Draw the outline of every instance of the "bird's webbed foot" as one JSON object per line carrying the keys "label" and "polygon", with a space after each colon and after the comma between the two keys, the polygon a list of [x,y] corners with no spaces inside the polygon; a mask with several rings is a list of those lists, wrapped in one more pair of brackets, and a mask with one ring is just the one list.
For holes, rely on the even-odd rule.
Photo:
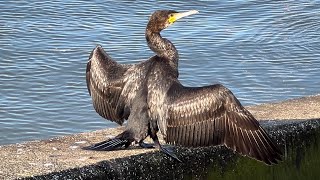
{"label": "bird's webbed foot", "polygon": [[154,140],[156,147],[158,147],[160,151],[164,153],[175,160],[179,162],[182,162],[176,155],[171,147],[163,147],[160,143],[157,136],[156,136],[152,138]]}
{"label": "bird's webbed foot", "polygon": [[118,149],[124,146],[125,146],[125,148],[129,147],[133,140],[129,134],[127,134],[131,132],[125,131],[124,132],[118,135],[114,138],[91,145],[90,146],[82,147],[82,149],[87,150],[104,151],[110,151]]}
{"label": "bird's webbed foot", "polygon": [[140,147],[145,148],[154,148],[154,145],[152,144],[145,143],[142,141],[140,141],[139,144]]}

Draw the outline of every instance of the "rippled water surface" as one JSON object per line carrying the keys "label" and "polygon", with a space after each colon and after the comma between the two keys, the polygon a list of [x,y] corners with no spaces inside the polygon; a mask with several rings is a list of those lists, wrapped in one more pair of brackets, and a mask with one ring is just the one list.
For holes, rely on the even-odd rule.
{"label": "rippled water surface", "polygon": [[89,54],[96,44],[101,44],[110,55],[122,63],[135,63],[152,55],[145,42],[144,31],[149,16],[155,9],[166,9],[183,10],[198,9],[200,13],[182,20],[163,32],[163,36],[171,40],[180,52],[180,79],[185,85],[196,86],[221,83],[230,88],[243,104],[248,105],[281,100],[308,95],[318,94],[320,85],[320,1],[243,1],[239,0],[229,1],[120,1],[70,1],[66,0],[54,1],[18,1],[8,0],[1,2],[0,10],[0,144],[6,144],[104,128],[117,125],[103,119],[94,111],[86,88],[85,77],[85,68]]}

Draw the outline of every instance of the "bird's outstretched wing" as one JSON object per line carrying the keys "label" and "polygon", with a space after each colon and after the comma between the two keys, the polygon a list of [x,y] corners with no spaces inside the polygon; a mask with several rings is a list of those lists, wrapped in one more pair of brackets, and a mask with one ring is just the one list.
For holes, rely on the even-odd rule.
{"label": "bird's outstretched wing", "polygon": [[231,91],[221,85],[215,85],[197,88],[183,87],[180,83],[176,82],[168,91],[168,117],[166,121],[161,123],[166,123],[166,140],[168,143],[186,146],[194,146],[192,147],[215,145],[224,145],[242,154],[264,162],[267,164],[274,164],[281,160],[281,152],[271,138],[259,124],[257,120],[244,108],[232,93]]}
{"label": "bird's outstretched wing", "polygon": [[87,86],[89,93],[92,97],[93,105],[97,113],[103,117],[109,120],[114,121],[121,125],[124,121],[126,117],[124,112],[125,110],[125,105],[124,98],[121,98],[124,85],[125,85],[124,80],[125,76],[124,75],[130,65],[121,65],[116,62],[104,51],[102,47],[98,45],[91,53],[87,64],[86,73],[86,78]]}

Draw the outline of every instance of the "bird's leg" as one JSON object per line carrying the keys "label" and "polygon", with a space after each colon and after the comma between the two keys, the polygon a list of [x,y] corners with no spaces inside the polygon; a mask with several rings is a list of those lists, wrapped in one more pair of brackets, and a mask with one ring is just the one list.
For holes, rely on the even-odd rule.
{"label": "bird's leg", "polygon": [[116,138],[108,139],[108,140],[97,143],[90,146],[84,147],[81,149],[87,150],[104,151],[111,151],[119,148],[125,146],[125,148],[129,147],[132,142],[134,141],[132,133],[129,131],[125,131],[123,132],[115,137]]}
{"label": "bird's leg", "polygon": [[182,162],[174,153],[172,149],[173,148],[166,147],[166,148],[161,145],[158,138],[156,134],[152,136],[152,138],[154,142],[156,147],[161,151],[170,157],[174,159],[179,162]]}
{"label": "bird's leg", "polygon": [[152,144],[148,144],[143,142],[143,140],[140,140],[139,142],[139,146],[143,148],[154,148],[154,145]]}

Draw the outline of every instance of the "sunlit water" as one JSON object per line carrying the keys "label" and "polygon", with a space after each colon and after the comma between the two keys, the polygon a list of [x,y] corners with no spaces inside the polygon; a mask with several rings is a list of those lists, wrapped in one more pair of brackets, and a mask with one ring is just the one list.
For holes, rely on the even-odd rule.
{"label": "sunlit water", "polygon": [[164,31],[162,35],[172,41],[180,52],[180,79],[184,85],[199,86],[215,83],[221,83],[230,88],[243,104],[248,105],[275,101],[319,93],[320,81],[320,1],[227,1],[125,1],[40,1],[1,1],[0,14],[0,144],[5,144],[93,130],[108,127],[115,127],[116,125],[99,117],[92,107],[85,83],[85,69],[88,56],[96,44],[101,44],[112,57],[122,63],[134,63],[153,55],[145,43],[144,30],[150,14],[157,9],[189,10],[193,9],[200,10],[199,14],[186,18]]}

